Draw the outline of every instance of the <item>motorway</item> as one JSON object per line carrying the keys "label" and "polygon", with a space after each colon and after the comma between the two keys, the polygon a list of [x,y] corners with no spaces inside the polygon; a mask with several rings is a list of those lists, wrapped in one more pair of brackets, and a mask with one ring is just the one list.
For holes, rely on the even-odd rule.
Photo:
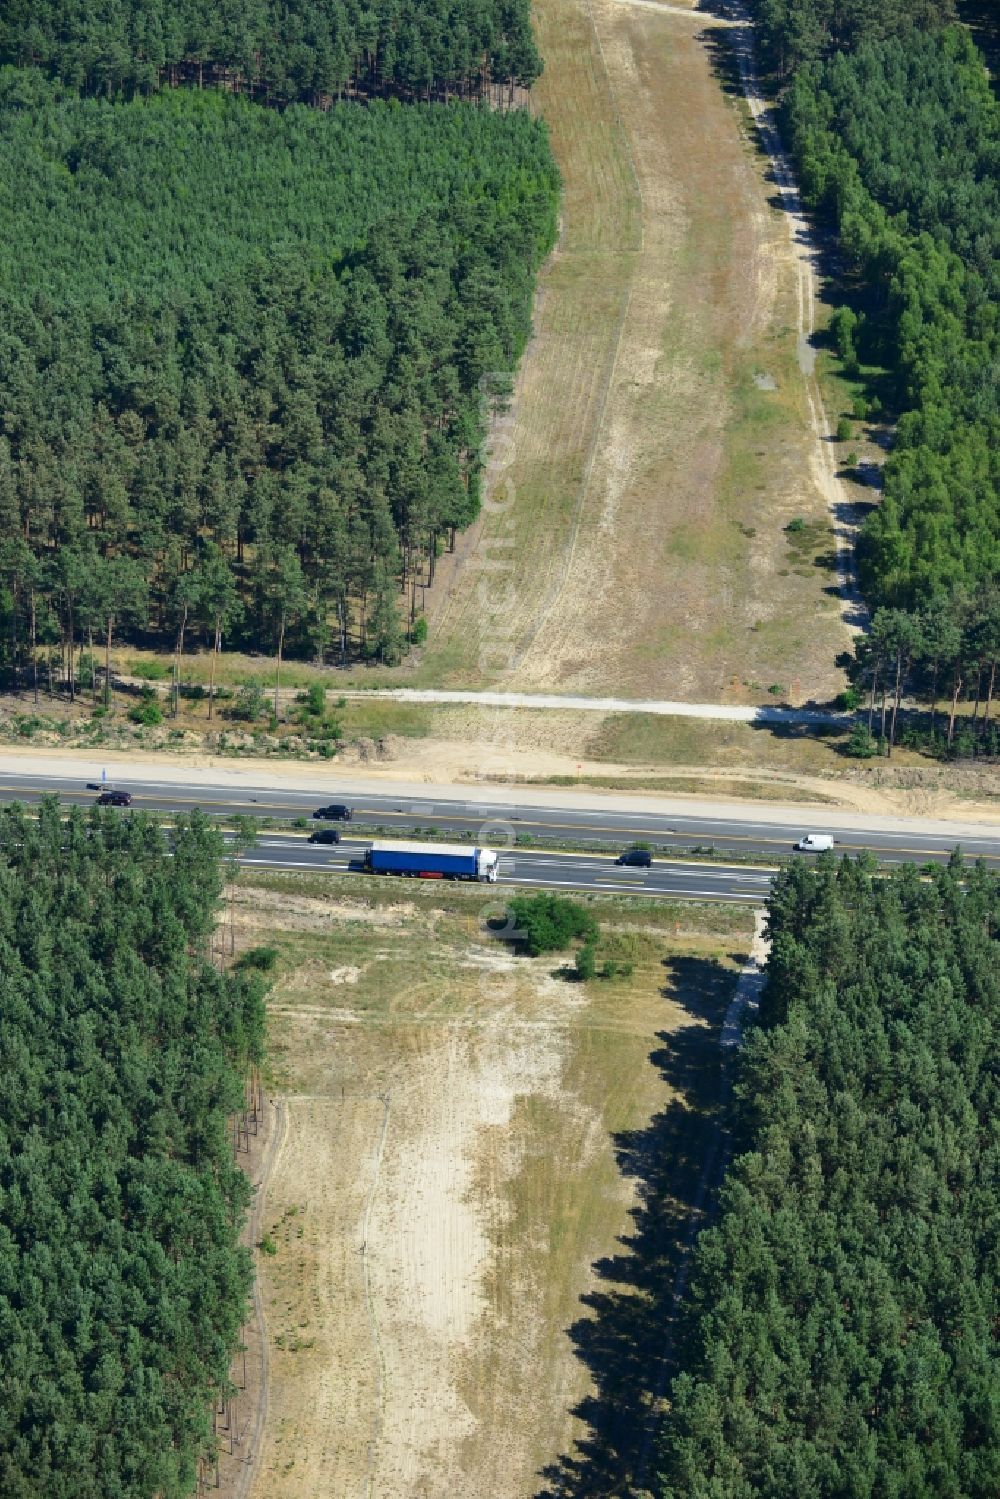
{"label": "motorway", "polygon": [[[288,823],[287,829],[261,832],[258,847],[246,855],[249,865],[336,871],[358,866],[370,837],[419,836],[421,832],[473,836],[476,842],[502,849],[501,883],[636,893],[645,896],[759,902],[766,893],[772,873],[760,863],[792,856],[792,844],[803,831],[831,831],[841,853],[872,851],[885,865],[946,859],[958,840],[966,854],[1000,870],[1000,827],[963,825],[959,841],[954,828],[938,831],[927,821],[894,828],[861,825],[860,814],[824,813],[823,808],[803,808],[801,813],[733,805],[710,815],[683,810],[668,813],[620,808],[579,790],[588,806],[557,806],[515,801],[516,790],[505,788],[497,800],[487,799],[482,789],[470,787],[468,801],[455,796],[455,788],[420,798],[394,791],[351,790],[349,782],[326,783],[325,791],[235,784],[233,775],[221,773],[216,784],[184,784],[179,771],[169,781],[116,770],[102,784],[130,791],[136,808],[170,814],[198,807],[220,819],[242,814]],[[52,774],[27,764],[15,771],[0,769],[0,801],[36,801],[42,794],[55,793],[66,803],[90,805],[103,779]],[[290,827],[296,819],[310,818],[316,808],[332,798],[352,806],[355,824],[341,825],[343,840],[339,846],[310,845],[305,834]],[[613,853],[634,839],[650,843],[655,862],[650,870],[614,866]],[[533,840],[571,842],[583,851],[570,853],[525,846]],[[726,854],[757,859],[757,866],[723,862]],[[789,815],[802,816],[801,825],[791,824]]]}
{"label": "motorway", "polygon": [[[670,898],[759,904],[766,898],[773,872],[767,869],[673,861],[655,861],[650,869],[617,867],[611,855],[512,850],[501,855],[498,885],[509,885]],[[260,833],[257,847],[240,860],[250,866],[336,872],[361,871],[363,854],[370,841],[345,834],[339,846],[309,845],[306,835]]]}

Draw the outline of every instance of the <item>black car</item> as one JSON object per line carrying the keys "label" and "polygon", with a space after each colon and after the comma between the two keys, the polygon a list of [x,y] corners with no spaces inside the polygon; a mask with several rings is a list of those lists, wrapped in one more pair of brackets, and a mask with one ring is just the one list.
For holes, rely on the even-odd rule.
{"label": "black car", "polygon": [[308,841],[309,843],[326,844],[339,844],[341,836],[338,829],[328,828],[314,830],[310,835]]}
{"label": "black car", "polygon": [[616,860],[616,865],[638,866],[647,868],[651,866],[652,856],[649,850],[638,848],[631,848],[622,852]]}
{"label": "black car", "polygon": [[108,790],[101,793],[97,798],[97,805],[106,806],[132,806],[132,794],[122,790]]}
{"label": "black car", "polygon": [[352,809],[344,804],[331,804],[317,809],[313,814],[314,819],[337,821],[352,821]]}

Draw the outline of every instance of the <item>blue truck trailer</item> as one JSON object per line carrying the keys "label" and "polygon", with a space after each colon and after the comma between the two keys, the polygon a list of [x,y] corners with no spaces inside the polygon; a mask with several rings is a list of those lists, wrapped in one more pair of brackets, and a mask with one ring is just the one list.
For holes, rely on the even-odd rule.
{"label": "blue truck trailer", "polygon": [[499,862],[497,853],[491,849],[442,844],[424,844],[413,842],[374,842],[364,855],[364,866],[367,872],[403,875],[425,878],[444,878],[496,882]]}

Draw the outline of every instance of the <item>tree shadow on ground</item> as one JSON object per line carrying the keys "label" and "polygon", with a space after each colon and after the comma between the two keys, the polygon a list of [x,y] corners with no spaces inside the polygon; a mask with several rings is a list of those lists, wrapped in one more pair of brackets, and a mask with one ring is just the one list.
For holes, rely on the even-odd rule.
{"label": "tree shadow on ground", "polygon": [[676,1095],[643,1128],[616,1133],[613,1139],[619,1171],[636,1184],[637,1205],[630,1211],[634,1229],[618,1238],[619,1249],[592,1265],[599,1284],[580,1298],[587,1311],[566,1330],[595,1387],[572,1411],[588,1428],[569,1451],[545,1468],[535,1499],[595,1499],[638,1494],[653,1472],[655,1416],[673,1373],[672,1333],[692,1238],[711,1210],[725,1148],[720,1111],[720,1037],[723,1018],[735,991],[735,973],[714,960],[681,957],[663,960],[668,979],[662,994],[683,1008],[685,1018],[676,1029],[659,1033],[649,1060]]}

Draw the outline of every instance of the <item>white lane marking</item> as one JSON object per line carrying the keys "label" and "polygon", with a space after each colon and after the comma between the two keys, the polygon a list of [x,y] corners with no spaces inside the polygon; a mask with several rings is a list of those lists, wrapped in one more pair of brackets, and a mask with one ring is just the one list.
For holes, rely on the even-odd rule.
{"label": "white lane marking", "polygon": [[625,890],[619,886],[581,885],[576,882],[521,878],[521,879],[499,882],[523,885],[538,885],[563,887],[578,890],[583,893],[592,888],[607,889],[619,894],[623,893],[643,895],[653,898],[661,898],[680,895],[726,900],[742,900],[759,902],[760,896],[755,893],[744,893],[721,890],[692,890],[685,888],[681,890],[648,888]]}
{"label": "white lane marking", "polygon": [[[677,830],[717,827],[736,833],[740,829],[763,831],[771,835],[770,841],[784,841],[785,834],[793,841],[796,825],[743,821],[738,819],[700,818],[652,813],[626,813],[509,805],[502,808],[507,815],[516,811],[522,819],[530,821],[535,814],[594,821],[608,830],[625,827],[629,821],[654,822],[661,817]],[[224,795],[235,805],[259,797],[276,799],[285,798],[314,803],[327,792],[298,790],[290,788],[230,786],[223,784],[186,787],[176,782],[168,783],[138,779],[127,771],[124,777],[137,795],[149,790],[173,793],[164,799],[198,804],[211,794]],[[876,830],[874,836],[880,840],[879,844],[863,843],[858,846],[871,847],[876,854],[885,843],[920,838],[938,846],[920,852],[950,852],[957,842],[967,849],[981,846],[991,853],[997,841],[987,835],[940,834],[915,828],[908,831]],[[54,785],[66,785],[83,797],[89,788],[80,782],[87,772],[81,771],[80,778],[43,774],[33,778]],[[865,828],[838,828],[842,836],[836,841],[845,845],[849,840],[871,838]],[[25,778],[18,771],[0,770],[0,784],[12,780],[15,784],[7,789],[16,791]],[[810,818],[811,807],[804,807],[802,825],[822,821],[822,809],[817,809],[817,817]],[[477,815],[486,809],[479,804],[455,802],[455,806],[472,807]],[[442,818],[451,815],[451,803],[440,803]],[[355,811],[365,811],[355,803]],[[387,805],[394,799],[385,797]]]}
{"label": "white lane marking", "polygon": [[[627,893],[643,895],[653,898],[663,898],[680,894],[687,896],[720,900],[743,900],[756,901],[760,898],[755,894],[715,890],[709,891],[700,890],[640,889],[633,888]],[[335,872],[348,868],[334,863],[314,863],[299,861],[283,861],[279,864],[272,860],[245,858],[239,862],[280,869],[299,868],[322,872]],[[508,877],[497,882],[525,885],[555,886],[578,890],[583,893],[590,888],[604,888],[623,894],[623,886],[582,885],[578,882],[523,878],[513,879]]]}
{"label": "white lane marking", "polygon": [[328,871],[332,872],[348,870],[349,864],[339,864],[332,861],[325,862],[291,861],[276,861],[272,859],[255,859],[244,856],[239,862],[245,864],[259,865],[279,869],[295,868],[308,869],[321,872]]}

